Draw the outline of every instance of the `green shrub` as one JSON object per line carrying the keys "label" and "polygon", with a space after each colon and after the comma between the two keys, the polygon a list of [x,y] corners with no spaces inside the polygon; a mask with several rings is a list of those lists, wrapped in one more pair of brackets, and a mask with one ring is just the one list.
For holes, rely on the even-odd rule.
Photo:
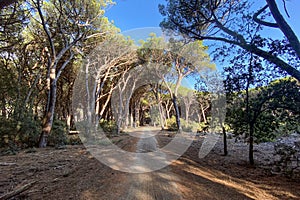
{"label": "green shrub", "polygon": [[172,131],[177,131],[178,129],[176,121],[176,117],[174,116],[172,116],[172,117],[166,120],[167,128],[167,130]]}
{"label": "green shrub", "polygon": [[67,131],[67,126],[65,122],[60,120],[54,120],[51,132],[49,136],[48,137],[48,145],[51,146],[60,146],[68,144]]}
{"label": "green shrub", "polygon": [[18,122],[20,124],[18,124],[20,128],[18,132],[19,138],[20,136],[20,141],[22,144],[22,148],[33,147],[37,145],[41,131],[41,125],[40,121],[36,120],[34,120],[34,117],[29,116],[22,118],[22,121]]}
{"label": "green shrub", "polygon": [[68,140],[67,138],[67,144],[70,145],[78,145],[82,144],[81,138],[80,138],[78,134],[74,134],[76,135],[69,135],[67,136]]}
{"label": "green shrub", "polygon": [[115,121],[100,120],[99,125],[100,123],[100,128],[102,128],[102,129],[105,133],[112,134],[116,134],[117,132],[117,126]]}
{"label": "green shrub", "polygon": [[13,120],[2,118],[0,120],[0,145],[3,149],[3,147],[8,147],[12,141],[13,141],[17,134],[16,127],[17,125],[15,121]]}
{"label": "green shrub", "polygon": [[200,126],[199,123],[198,123],[194,121],[185,122],[187,121],[183,119],[181,119],[181,122],[182,130],[186,132],[197,132],[197,130],[198,130]]}
{"label": "green shrub", "polygon": [[0,120],[0,147],[15,149],[22,148],[32,147],[36,146],[41,132],[41,124],[39,120],[35,119],[32,115],[28,114],[27,114],[23,116],[18,120],[13,118],[8,119],[2,118]]}

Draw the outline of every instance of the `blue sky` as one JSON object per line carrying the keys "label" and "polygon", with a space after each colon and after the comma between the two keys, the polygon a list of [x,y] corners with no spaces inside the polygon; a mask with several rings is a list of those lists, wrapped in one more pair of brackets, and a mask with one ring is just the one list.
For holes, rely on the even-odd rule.
{"label": "blue sky", "polygon": [[163,0],[115,0],[116,4],[108,9],[106,12],[106,15],[109,19],[114,21],[115,25],[121,29],[121,31],[124,31],[137,28],[148,27],[158,27],[160,22],[162,21],[162,17],[158,10],[158,4],[166,2]]}
{"label": "blue sky", "polygon": [[[158,10],[158,4],[165,4],[165,0],[115,0],[116,4],[107,9],[106,14],[110,21],[114,21],[115,25],[132,38],[132,34],[140,33],[140,35],[134,35],[134,38],[142,39],[146,39],[149,33],[158,31],[159,24],[163,18]],[[300,0],[289,0],[286,4],[287,8],[290,18],[288,18],[283,9],[282,0],[277,0],[279,7],[281,10],[283,15],[291,26],[299,39],[300,31]],[[282,34],[280,30],[273,29],[269,28],[271,29],[266,29],[263,33],[265,36],[275,38],[277,37],[282,38]],[[265,0],[255,0],[255,5],[259,8],[265,5]],[[149,32],[145,32],[133,30],[131,29],[140,29],[147,27],[157,27],[155,28],[148,28]],[[216,63],[218,68],[222,68],[221,64]]]}
{"label": "blue sky", "polygon": [[[117,4],[107,9],[106,15],[109,19],[114,21],[115,25],[121,29],[121,31],[124,31],[137,28],[150,27],[158,27],[163,18],[160,14],[158,10],[158,4],[164,4],[166,0],[115,0],[116,3]],[[290,0],[286,2],[287,9],[291,17],[289,19],[283,11],[283,15],[291,25],[299,38],[300,32],[300,0]],[[255,1],[257,5],[262,6],[266,3],[264,2],[266,1],[261,0]],[[281,34],[280,32],[273,29],[269,33],[273,35]],[[279,4],[279,8],[283,9],[282,0],[277,0],[278,4]]]}

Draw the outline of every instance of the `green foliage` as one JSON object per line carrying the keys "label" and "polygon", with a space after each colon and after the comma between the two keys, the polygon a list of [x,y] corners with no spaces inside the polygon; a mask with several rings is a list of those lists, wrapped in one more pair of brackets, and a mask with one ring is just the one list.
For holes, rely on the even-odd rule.
{"label": "green foliage", "polygon": [[249,117],[247,114],[245,101],[241,98],[243,94],[231,96],[231,100],[233,103],[228,107],[226,121],[235,135],[240,135],[242,134],[248,137],[249,123],[249,118],[254,124],[254,140],[258,143],[262,142],[273,141],[278,137],[283,135],[287,135],[292,132],[299,130],[299,120],[300,114],[299,110],[300,102],[298,93],[300,88],[295,79],[288,78],[284,78],[272,82],[266,86],[256,88],[249,91],[250,98],[249,99]]}
{"label": "green foliage", "polygon": [[[181,124],[182,128],[183,131],[188,132],[196,132],[199,127],[199,124],[197,122],[191,121],[187,122],[186,120],[182,119],[180,119]],[[167,126],[167,130],[172,131],[176,131],[178,130],[176,122],[176,118],[177,117],[173,116],[171,118],[166,120]]]}
{"label": "green foliage", "polygon": [[28,114],[24,114],[19,120],[12,118],[9,119],[3,118],[0,119],[0,147],[2,148],[6,148],[17,151],[18,149],[32,147],[36,146],[39,136],[41,130],[40,121],[36,120],[32,115]]}
{"label": "green foliage", "polygon": [[197,132],[197,129],[198,131],[200,125],[199,124],[199,123],[192,121],[187,122],[186,120],[182,119],[181,120],[182,130],[186,132]]}
{"label": "green foliage", "polygon": [[18,122],[18,125],[20,128],[18,132],[20,136],[20,142],[22,143],[22,147],[33,147],[37,145],[37,142],[39,138],[39,136],[41,132],[41,122],[38,120],[34,120],[32,116],[30,115],[22,118],[20,122]]}
{"label": "green foliage", "polygon": [[[215,49],[215,57],[222,62],[227,58],[230,58],[229,54],[234,49],[243,49],[248,52],[253,52],[258,56],[266,60],[273,65],[300,80],[299,61],[299,40],[288,23],[281,16],[281,10],[277,6],[277,1],[268,1],[267,7],[263,10],[251,1],[246,0],[232,1],[227,0],[223,1],[190,1],[188,2],[180,0],[166,0],[167,3],[159,6],[160,13],[165,17],[160,25],[164,30],[168,30],[172,33],[182,34],[196,40],[214,40],[223,43]],[[270,21],[277,19],[275,24],[278,25],[285,38],[275,40],[272,38],[263,37],[262,33],[264,28],[270,26],[263,23],[260,18],[264,21]],[[267,73],[273,72],[270,69]]]}
{"label": "green foliage", "polygon": [[117,134],[117,125],[115,121],[111,121],[103,120],[104,119],[100,120],[99,125],[100,123],[100,126],[105,133],[110,134]]}
{"label": "green foliage", "polygon": [[166,126],[167,130],[172,131],[177,131],[178,129],[176,121],[176,117],[174,116],[172,116],[172,117],[166,120],[167,128]]}
{"label": "green foliage", "polygon": [[60,146],[68,144],[67,131],[67,127],[65,122],[60,120],[55,119],[53,123],[53,124],[52,128],[51,133],[48,137],[48,142],[49,146]]}

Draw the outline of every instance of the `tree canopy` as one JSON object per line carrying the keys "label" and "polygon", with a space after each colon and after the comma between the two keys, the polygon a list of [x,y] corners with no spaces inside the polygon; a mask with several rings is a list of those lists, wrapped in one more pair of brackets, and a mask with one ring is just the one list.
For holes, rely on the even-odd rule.
{"label": "tree canopy", "polygon": [[[280,12],[277,5],[277,1],[271,0],[266,0],[266,5],[262,8],[252,8],[252,1],[238,0],[212,0],[191,0],[187,1],[175,0],[168,0],[166,5],[160,5],[160,11],[164,18],[160,26],[167,30],[186,35],[191,38],[197,40],[209,40],[221,42],[229,45],[236,46],[256,55],[261,57],[300,81],[299,61],[300,55],[300,44],[298,38]],[[279,39],[273,39],[268,37],[264,37],[261,33],[264,27],[269,27],[280,30],[285,36],[285,38]],[[250,11],[256,9],[255,13]],[[230,48],[225,49],[229,50]]]}

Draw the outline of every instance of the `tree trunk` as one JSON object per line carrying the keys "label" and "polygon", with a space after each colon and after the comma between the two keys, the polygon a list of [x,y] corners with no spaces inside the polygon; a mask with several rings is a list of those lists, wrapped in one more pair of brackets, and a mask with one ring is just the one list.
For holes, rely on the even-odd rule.
{"label": "tree trunk", "polygon": [[161,102],[157,103],[160,105],[158,105],[159,109],[160,121],[161,125],[161,129],[164,130],[165,129],[165,125],[164,127],[165,123],[163,111],[163,108]]}
{"label": "tree trunk", "polygon": [[202,105],[203,104],[200,104],[203,118],[204,122],[207,123],[207,122],[204,109]]}
{"label": "tree trunk", "polygon": [[223,140],[224,152],[224,156],[227,156],[228,154],[227,143],[227,139],[225,127],[222,125],[223,136]]}
{"label": "tree trunk", "polygon": [[254,140],[253,136],[254,132],[254,124],[252,123],[250,123],[249,139],[249,161],[251,165],[254,165],[254,161],[253,150],[253,144]]}
{"label": "tree trunk", "polygon": [[189,106],[186,105],[185,111],[186,113],[185,118],[187,124],[189,120]]}
{"label": "tree trunk", "polygon": [[130,116],[130,126],[132,129],[134,122],[133,109],[131,109]]}
{"label": "tree trunk", "polygon": [[201,123],[201,118],[202,120],[201,115],[197,110],[198,123]]}
{"label": "tree trunk", "polygon": [[181,133],[182,129],[180,121],[180,117],[179,108],[177,103],[177,99],[176,94],[175,96],[174,94],[172,99],[175,110],[176,118],[176,122],[179,133],[180,131]]}
{"label": "tree trunk", "polygon": [[135,101],[135,105],[134,112],[135,112],[134,119],[134,128],[140,127],[139,126],[139,117],[140,119],[139,113],[139,109],[140,111],[138,100],[136,103]]}
{"label": "tree trunk", "polygon": [[170,119],[170,113],[171,109],[168,108],[168,104],[165,104],[166,109],[167,119]]}
{"label": "tree trunk", "polygon": [[[50,99],[49,98],[49,103],[48,110],[46,110],[46,113],[44,117],[44,122],[41,135],[40,136],[39,143],[39,147],[41,148],[45,148],[47,145],[47,139],[51,131],[53,123],[54,114],[55,110],[56,98],[57,88],[57,84],[55,78],[55,71],[54,69],[51,73],[50,80],[50,86],[49,95],[48,95]],[[54,72],[54,76],[53,74]]]}

